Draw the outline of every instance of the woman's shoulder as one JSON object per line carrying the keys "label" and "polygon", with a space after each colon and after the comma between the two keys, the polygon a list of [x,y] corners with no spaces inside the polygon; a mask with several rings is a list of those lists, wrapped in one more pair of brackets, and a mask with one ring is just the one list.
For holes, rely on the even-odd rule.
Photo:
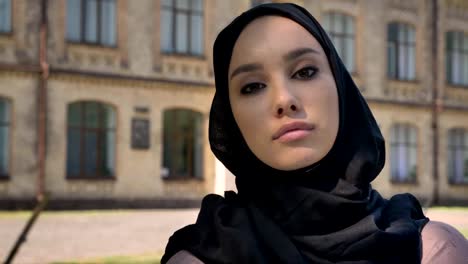
{"label": "woman's shoulder", "polygon": [[422,264],[441,263],[468,263],[468,242],[464,236],[455,228],[443,222],[429,221],[425,226],[421,232],[422,238],[423,253]]}
{"label": "woman's shoulder", "polygon": [[203,262],[189,252],[185,250],[182,250],[178,252],[168,260],[167,264],[180,264],[184,263],[191,264],[203,264]]}

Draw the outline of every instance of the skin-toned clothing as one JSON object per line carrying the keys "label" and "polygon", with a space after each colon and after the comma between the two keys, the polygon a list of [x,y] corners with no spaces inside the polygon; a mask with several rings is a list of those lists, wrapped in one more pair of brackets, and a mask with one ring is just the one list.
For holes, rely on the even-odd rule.
{"label": "skin-toned clothing", "polygon": [[188,264],[203,264],[203,262],[194,256],[189,252],[184,250],[180,251],[172,257],[171,257],[167,263],[170,264],[183,264],[181,263]]}
{"label": "skin-toned clothing", "polygon": [[434,221],[429,221],[421,232],[422,237],[423,253],[422,264],[445,264],[443,263],[459,264],[468,263],[468,241],[460,232],[453,227],[445,223]]}
{"label": "skin-toned clothing", "polygon": [[[421,233],[422,237],[423,254],[421,264],[464,264],[468,263],[468,242],[464,236],[460,232],[450,225],[441,222],[431,221],[426,224]],[[200,264],[204,263],[189,252],[184,250],[180,251],[169,260],[167,264],[180,264],[184,263],[189,264]]]}

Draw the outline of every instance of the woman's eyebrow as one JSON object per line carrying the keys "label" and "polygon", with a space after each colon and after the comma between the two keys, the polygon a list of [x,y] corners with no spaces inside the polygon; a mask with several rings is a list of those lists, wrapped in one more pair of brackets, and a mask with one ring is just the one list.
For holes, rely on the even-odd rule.
{"label": "woman's eyebrow", "polygon": [[[284,55],[283,59],[286,61],[290,61],[295,59],[305,54],[309,53],[316,54],[320,54],[320,52],[314,49],[306,47],[307,48],[299,48],[291,51]],[[250,64],[244,64],[236,68],[231,74],[230,78],[231,80],[237,75],[241,73],[249,72],[262,69],[263,67],[261,64],[257,63],[252,63]]]}
{"label": "woman's eyebrow", "polygon": [[289,52],[285,55],[284,55],[283,59],[286,61],[290,61],[296,59],[301,56],[305,54],[310,53],[319,55],[320,53],[319,51],[311,48],[307,48],[307,47],[305,48],[299,48]]}
{"label": "woman's eyebrow", "polygon": [[231,74],[230,78],[232,81],[232,78],[241,73],[249,72],[262,69],[263,67],[261,64],[257,63],[252,63],[250,64],[244,64],[236,68]]}

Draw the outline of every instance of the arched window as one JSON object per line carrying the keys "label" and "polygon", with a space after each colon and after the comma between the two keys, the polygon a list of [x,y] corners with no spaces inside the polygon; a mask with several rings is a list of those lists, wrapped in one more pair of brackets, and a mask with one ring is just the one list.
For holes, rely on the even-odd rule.
{"label": "arched window", "polygon": [[90,101],[72,103],[68,105],[68,111],[67,158],[67,178],[103,178],[115,176],[115,112],[111,106],[106,104]]}
{"label": "arched window", "polygon": [[401,80],[416,80],[415,71],[415,62],[416,58],[415,49],[415,30],[413,26],[407,24],[394,22],[388,25],[387,54],[388,58],[387,59],[388,63],[387,72],[389,78]]}
{"label": "arched window", "polygon": [[165,178],[203,178],[203,118],[202,114],[194,111],[182,109],[171,109],[164,111],[163,122],[164,127],[163,142],[163,171],[162,176]]}
{"label": "arched window", "polygon": [[343,14],[336,12],[329,12],[324,14],[323,21],[323,26],[333,43],[342,60],[349,72],[355,72],[355,27],[354,18],[351,16]]}
{"label": "arched window", "polygon": [[9,156],[10,134],[10,105],[9,101],[3,98],[0,98],[0,178],[8,178],[9,172]]}
{"label": "arched window", "polygon": [[463,128],[456,128],[449,130],[448,135],[448,170],[449,182],[454,184],[463,183],[468,183],[468,131]]}
{"label": "arched window", "polygon": [[390,158],[391,172],[391,180],[394,182],[415,182],[417,175],[417,130],[414,126],[407,124],[394,124],[391,129],[391,148],[390,150],[391,154]]}
{"label": "arched window", "polygon": [[468,34],[461,32],[447,32],[446,37],[446,50],[447,48],[446,60],[447,82],[454,85],[468,86]]}

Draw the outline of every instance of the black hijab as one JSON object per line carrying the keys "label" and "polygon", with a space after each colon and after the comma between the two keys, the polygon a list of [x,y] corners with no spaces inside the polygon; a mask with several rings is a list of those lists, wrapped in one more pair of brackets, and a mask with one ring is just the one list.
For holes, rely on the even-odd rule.
{"label": "black hijab", "polygon": [[[427,221],[416,198],[409,194],[397,195],[388,200],[383,198],[371,187],[370,182],[380,173],[385,161],[385,144],[379,128],[368,106],[339,57],[332,43],[320,25],[306,9],[293,4],[264,4],[251,9],[238,17],[219,34],[214,45],[214,63],[216,90],[210,114],[209,135],[211,149],[218,159],[235,175],[238,193],[226,192],[224,197],[212,194],[205,197],[196,223],[179,230],[170,238],[162,263],[181,250],[187,250],[206,263],[421,263],[421,230]],[[307,167],[293,171],[280,171],[272,168],[260,161],[248,148],[233,117],[228,94],[228,70],[234,45],[241,32],[252,20],[265,15],[275,15],[289,18],[304,27],[320,43],[328,58],[338,91],[339,103],[339,128],[336,140],[330,152],[320,161]]]}

